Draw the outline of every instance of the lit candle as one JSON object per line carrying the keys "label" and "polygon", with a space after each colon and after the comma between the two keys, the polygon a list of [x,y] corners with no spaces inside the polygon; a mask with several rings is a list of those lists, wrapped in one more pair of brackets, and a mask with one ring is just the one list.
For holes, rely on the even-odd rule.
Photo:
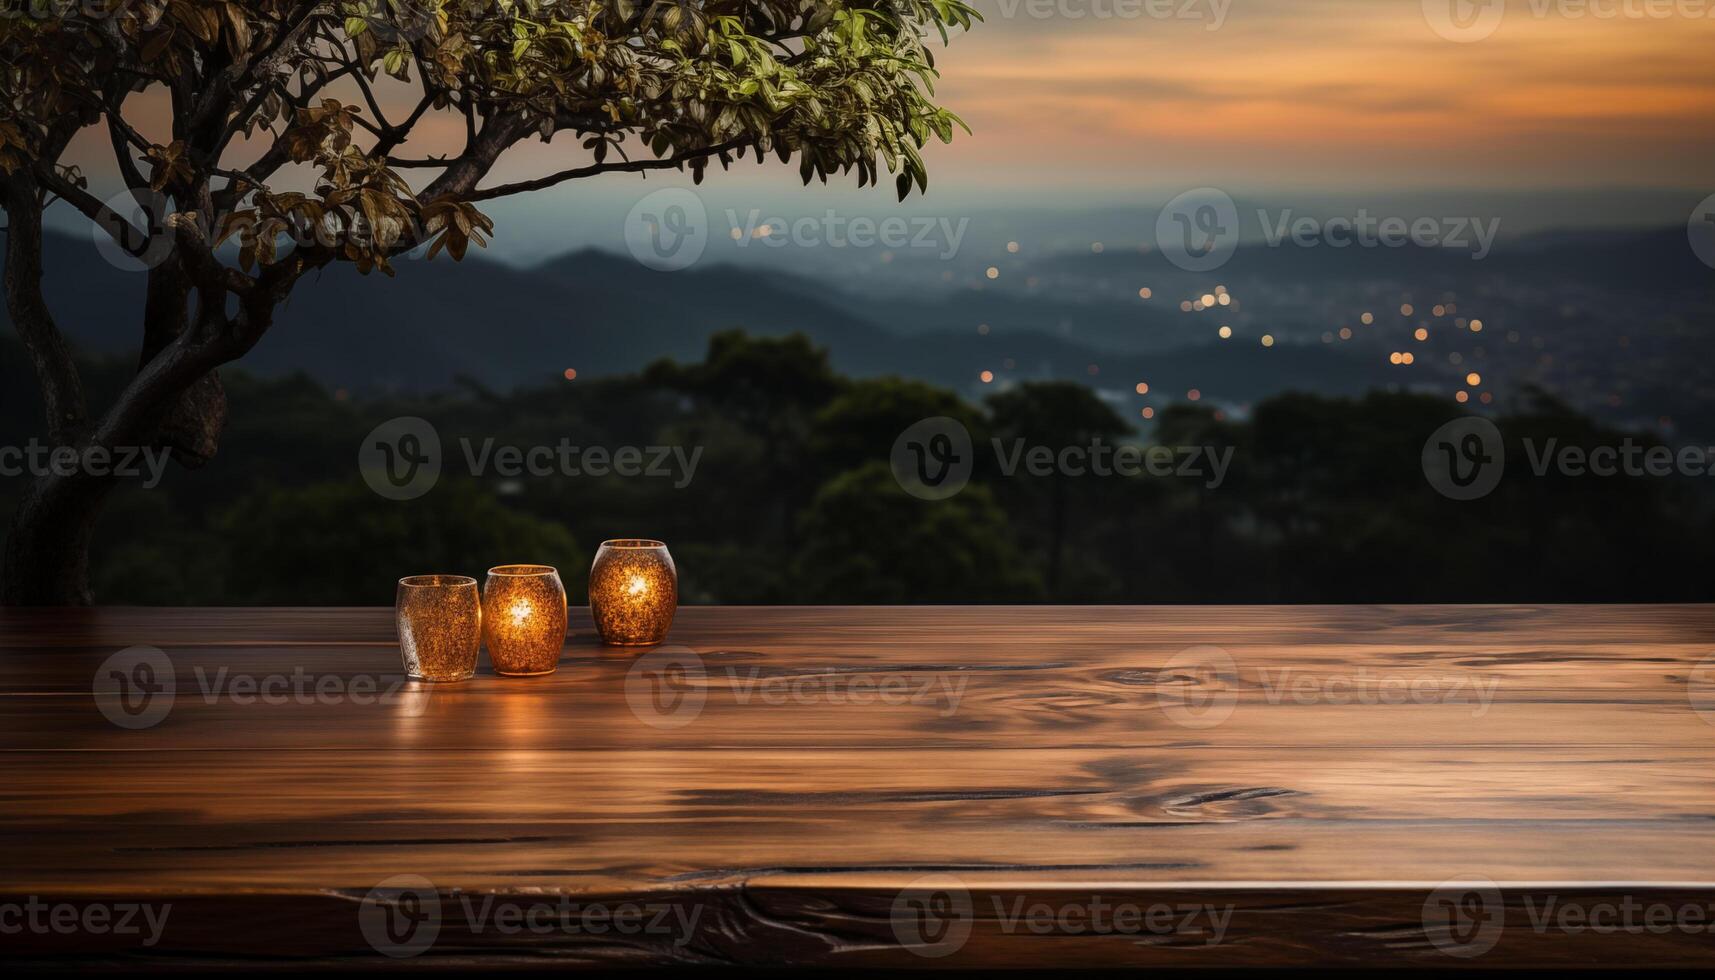
{"label": "lit candle", "polygon": [[564,643],[567,625],[567,602],[563,585],[555,569],[544,565],[504,565],[490,569],[483,593],[483,634],[494,669],[498,674],[518,676],[545,674],[555,671]]}
{"label": "lit candle", "polygon": [[644,539],[615,539],[602,543],[592,566],[589,587],[591,610],[599,636],[605,644],[623,646],[658,644],[665,639],[673,621],[677,603],[677,572],[672,558],[663,542]]}
{"label": "lit candle", "polygon": [[475,578],[455,575],[421,575],[399,579],[396,597],[396,625],[405,671],[412,679],[430,681],[459,681],[471,677],[474,671],[481,639],[482,612]]}

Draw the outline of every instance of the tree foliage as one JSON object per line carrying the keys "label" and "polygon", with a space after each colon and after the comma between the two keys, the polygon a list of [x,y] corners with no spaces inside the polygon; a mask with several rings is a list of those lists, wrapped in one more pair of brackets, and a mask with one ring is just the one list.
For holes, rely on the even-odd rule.
{"label": "tree foliage", "polygon": [[[925,35],[970,26],[976,13],[960,0],[708,0],[638,3],[627,0],[252,0],[14,0],[0,30],[6,70],[0,93],[0,170],[32,170],[45,187],[117,230],[120,219],[87,193],[83,175],[58,159],[76,129],[105,123],[131,188],[169,196],[174,219],[205,246],[235,237],[243,243],[242,268],[276,264],[280,239],[308,231],[330,256],[385,270],[390,255],[424,240],[458,258],[493,229],[475,202],[603,172],[687,165],[699,180],[711,160],[725,166],[748,155],[797,161],[804,181],[853,172],[862,185],[894,172],[900,194],[928,185],[920,150],[931,137],[950,141],[959,119],[931,101],[935,71]],[[594,162],[527,181],[479,189],[478,184],[506,149],[531,135],[546,138],[572,132]],[[401,153],[426,117],[442,114],[462,121],[463,143],[422,158]],[[171,132],[154,134],[133,120],[136,96],[157,89],[170,98]],[[299,164],[315,175],[307,190],[277,186]]]}

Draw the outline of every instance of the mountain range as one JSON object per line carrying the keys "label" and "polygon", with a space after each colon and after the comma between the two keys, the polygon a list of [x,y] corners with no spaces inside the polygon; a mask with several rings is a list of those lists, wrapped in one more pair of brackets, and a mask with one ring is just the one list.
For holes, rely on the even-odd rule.
{"label": "mountain range", "polygon": [[[1127,389],[1144,375],[1170,386],[1217,383],[1236,397],[1275,386],[1280,376],[1307,372],[1346,379],[1353,391],[1368,386],[1352,364],[1331,363],[1327,352],[1217,352],[1205,343],[1143,353],[1025,327],[1036,317],[1049,324],[1069,308],[1046,298],[1022,300],[996,293],[967,298],[955,292],[919,298],[908,323],[900,297],[866,298],[794,276],[718,265],[665,274],[610,253],[585,249],[525,270],[471,256],[464,262],[400,260],[396,279],[335,266],[302,283],[242,367],[265,377],[302,371],[325,385],[359,392],[443,389],[462,377],[499,388],[554,381],[569,367],[585,378],[638,370],[658,358],[699,359],[715,331],[739,327],[761,336],[801,332],[830,351],[835,368],[858,377],[893,373],[976,392],[979,372],[1013,364],[1012,376],[1089,376],[1089,365]],[[46,292],[62,328],[79,348],[97,354],[135,356],[145,276],[114,267],[87,241],[52,235],[46,247]],[[1154,315],[1096,303],[1088,319],[1110,327],[1126,317],[1135,333]],[[1019,324],[986,337],[973,329],[980,307]]]}
{"label": "mountain range", "polygon": [[[1217,281],[1262,283],[1313,298],[1356,283],[1493,284],[1550,291],[1569,284],[1619,293],[1705,289],[1715,277],[1687,248],[1683,230],[1540,235],[1512,242],[1481,262],[1444,250],[1417,248],[1344,249],[1244,246],[1218,274],[1183,274],[1155,252],[1064,253],[1037,259],[1024,270],[1044,285],[1025,289],[1014,275],[993,285],[851,289],[784,272],[714,263],[666,274],[611,253],[586,248],[526,269],[473,256],[461,263],[400,259],[396,280],[335,266],[302,283],[243,368],[266,377],[301,372],[330,387],[359,393],[447,388],[463,377],[494,388],[555,382],[569,368],[582,378],[637,371],[658,358],[697,360],[713,332],[736,327],[767,336],[799,331],[829,350],[836,369],[857,376],[896,373],[980,395],[983,370],[1005,380],[1069,376],[1118,393],[1145,379],[1159,392],[1177,395],[1195,387],[1214,400],[1240,404],[1289,387],[1347,394],[1401,382],[1374,351],[1308,339],[1327,328],[1310,314],[1279,303],[1280,342],[1273,347],[1215,341],[1211,320],[1180,314],[1177,296],[1197,294]],[[47,293],[62,327],[80,348],[93,353],[135,356],[144,276],[106,262],[90,240],[53,234],[47,244]],[[1157,302],[1139,302],[1133,282],[1157,282]],[[1254,321],[1267,305],[1260,295],[1247,310]]]}

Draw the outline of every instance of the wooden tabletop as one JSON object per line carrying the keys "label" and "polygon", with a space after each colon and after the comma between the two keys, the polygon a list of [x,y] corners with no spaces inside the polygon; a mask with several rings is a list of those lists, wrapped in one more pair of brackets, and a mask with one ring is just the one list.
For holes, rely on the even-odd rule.
{"label": "wooden tabletop", "polygon": [[848,966],[1568,965],[1595,962],[1715,965],[1715,659],[1715,606],[684,608],[668,645],[645,652],[601,649],[579,609],[557,674],[436,684],[403,681],[390,609],[94,610],[1,613],[0,941],[13,957],[78,957],[84,966],[523,966],[574,963],[826,964]]}

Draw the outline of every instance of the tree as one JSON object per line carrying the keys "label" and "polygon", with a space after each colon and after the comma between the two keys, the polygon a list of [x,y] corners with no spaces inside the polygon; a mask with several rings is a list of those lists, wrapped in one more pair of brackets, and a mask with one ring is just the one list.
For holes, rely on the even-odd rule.
{"label": "tree", "polygon": [[[1086,386],[1070,382],[1028,382],[990,396],[987,401],[994,436],[1004,442],[1019,442],[1026,448],[1044,446],[1058,454],[1063,448],[1075,446],[1090,447],[1100,440],[1112,443],[1132,431],[1111,408]],[[1052,595],[1061,587],[1072,478],[1058,472],[1048,477],[1047,585]]]}
{"label": "tree", "polygon": [[831,479],[817,493],[802,517],[804,542],[791,567],[799,601],[909,604],[913,603],[1022,601],[1040,597],[1040,585],[1015,547],[1007,517],[987,488],[974,483],[950,499],[928,502],[909,496],[899,485],[886,461],[871,461]]}
{"label": "tree", "polygon": [[890,377],[857,380],[816,415],[809,441],[809,456],[817,472],[830,476],[872,460],[888,461],[896,437],[923,419],[946,416],[965,426],[976,446],[987,442],[983,416],[954,393],[920,381]]}
{"label": "tree", "polygon": [[[41,386],[49,440],[84,453],[156,445],[192,467],[216,453],[227,414],[217,368],[245,355],[270,328],[276,310],[307,275],[336,261],[390,273],[390,259],[417,248],[458,259],[494,230],[480,203],[601,174],[687,168],[700,181],[710,162],[796,160],[802,180],[854,173],[861,186],[893,172],[900,197],[928,183],[919,150],[931,136],[950,141],[958,117],[931,102],[934,70],[926,35],[968,28],[977,14],[959,0],[325,0],[24,0],[0,20],[0,200],[8,217],[4,279],[10,314]],[[110,406],[96,415],[41,287],[44,211],[57,202],[75,209],[148,265],[140,368]],[[16,510],[0,568],[0,597],[9,603],[88,603],[88,550],[95,520],[115,481],[79,469],[37,478]],[[534,136],[548,141],[561,133],[581,141],[580,163],[533,179],[496,184],[487,180],[507,150]],[[87,130],[110,146],[124,202],[110,205],[67,160],[68,146]]]}
{"label": "tree", "polygon": [[744,434],[755,440],[760,483],[770,491],[760,501],[774,511],[760,531],[774,530],[781,547],[789,552],[794,546],[793,516],[816,486],[804,465],[805,450],[814,417],[848,383],[831,368],[827,349],[815,347],[801,332],[782,337],[752,337],[741,330],[727,330],[712,335],[704,362],[684,366],[668,359],[657,362],[644,371],[644,379],[655,385],[683,392],[722,419],[736,421]]}

